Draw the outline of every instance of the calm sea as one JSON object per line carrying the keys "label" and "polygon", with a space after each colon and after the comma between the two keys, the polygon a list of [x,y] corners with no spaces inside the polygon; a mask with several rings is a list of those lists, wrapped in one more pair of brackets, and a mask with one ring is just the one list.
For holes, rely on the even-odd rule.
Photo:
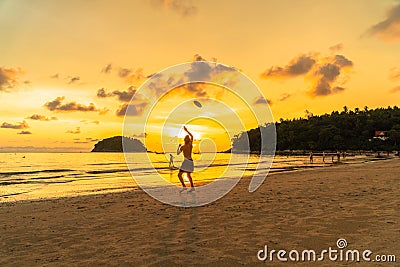
{"label": "calm sea", "polygon": [[[138,187],[137,186],[128,169],[125,159],[124,154],[120,153],[0,153],[0,202],[4,202],[74,196],[131,190]],[[193,175],[194,182],[207,182],[219,177],[228,178],[225,171],[227,167],[245,171],[245,174],[251,175],[259,160],[259,156],[251,155],[247,164],[241,164],[229,165],[230,154],[220,154],[212,155],[212,158],[203,155],[194,155],[196,169]],[[154,167],[163,178],[173,183],[179,184],[177,177],[177,170],[169,170],[169,155],[147,153],[130,153],[129,160],[132,173],[143,175],[150,171],[152,167],[145,163],[145,157],[149,157]],[[309,167],[323,166],[321,157],[315,157],[313,166],[309,164],[308,157],[297,157],[275,156],[270,172],[277,172]],[[244,155],[233,155],[240,159],[235,162],[247,162]],[[182,156],[175,156],[175,165],[180,166]],[[325,160],[329,162],[330,158]]]}

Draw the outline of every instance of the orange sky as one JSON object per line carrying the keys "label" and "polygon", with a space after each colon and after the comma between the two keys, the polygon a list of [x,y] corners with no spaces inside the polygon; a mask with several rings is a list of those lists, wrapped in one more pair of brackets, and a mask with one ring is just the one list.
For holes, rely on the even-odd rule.
{"label": "orange sky", "polygon": [[[0,4],[0,55],[0,151],[90,151],[97,140],[122,134],[123,110],[133,93],[150,75],[176,64],[192,61],[196,54],[207,60],[217,61],[240,70],[255,82],[268,100],[275,119],[305,116],[305,109],[317,115],[340,109],[346,104],[350,109],[367,106],[371,108],[399,105],[400,81],[400,2],[388,0],[320,1],[227,1],[186,1],[180,0],[158,1],[56,1],[2,0]],[[206,139],[219,134],[218,123],[192,120],[192,129]],[[186,94],[170,94],[159,103],[156,114],[167,114],[174,102],[184,101]],[[215,140],[220,150],[229,147],[229,138],[223,134]],[[221,94],[216,97],[237,108],[237,99]],[[249,110],[241,109],[240,116],[247,117]],[[163,117],[161,116],[151,127],[157,128]],[[139,131],[133,135],[142,137],[144,133]],[[247,127],[253,127],[255,122],[248,122]]]}

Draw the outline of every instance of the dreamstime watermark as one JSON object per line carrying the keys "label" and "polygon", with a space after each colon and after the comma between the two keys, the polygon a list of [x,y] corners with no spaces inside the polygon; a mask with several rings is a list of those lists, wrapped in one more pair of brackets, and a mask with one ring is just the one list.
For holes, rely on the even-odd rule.
{"label": "dreamstime watermark", "polygon": [[339,238],[336,243],[336,247],[322,250],[318,252],[314,250],[304,250],[300,251],[293,249],[289,251],[283,249],[279,250],[269,250],[266,244],[263,249],[258,251],[257,256],[258,260],[263,261],[268,261],[272,262],[275,261],[286,262],[290,261],[295,262],[314,262],[328,260],[338,262],[336,261],[345,262],[361,262],[359,261],[368,262],[396,262],[396,256],[392,254],[375,254],[370,250],[347,249],[348,244],[346,240],[347,239]]}
{"label": "dreamstime watermark", "polygon": [[[232,140],[240,134],[240,140],[230,153],[240,153],[242,157],[237,157],[232,154],[226,169],[220,177],[213,177],[213,182],[197,187],[195,192],[189,196],[180,193],[180,187],[165,179],[160,175],[150,154],[140,161],[145,165],[145,172],[137,171],[135,154],[130,152],[128,143],[123,138],[123,147],[125,159],[132,176],[136,182],[147,194],[164,203],[176,206],[191,207],[204,205],[213,202],[227,194],[238,182],[244,174],[245,169],[235,168],[234,166],[247,165],[252,148],[247,135],[249,121],[253,121],[252,125],[260,128],[259,160],[254,169],[253,175],[248,188],[249,192],[253,192],[262,184],[268,173],[274,157],[276,144],[276,132],[273,117],[267,100],[255,83],[237,69],[216,62],[196,61],[173,66],[153,75],[137,89],[130,102],[124,107],[125,113],[123,128],[123,136],[133,137],[135,132],[140,132],[147,136],[150,131],[154,134],[150,141],[145,137],[145,145],[152,144],[159,141],[163,149],[162,153],[169,154],[176,150],[178,143],[177,137],[185,124],[190,129],[190,123],[197,119],[210,120],[222,127],[226,135]],[[170,94],[183,88],[188,97],[181,101],[176,97],[166,104],[162,101]],[[216,95],[211,95],[208,87],[218,87],[223,91]],[[215,148],[216,141],[209,137],[205,141],[214,143]],[[211,165],[213,161],[209,161],[208,166],[200,166],[203,170]],[[224,97],[228,92],[231,96],[229,101]],[[161,116],[159,113],[159,105],[163,105]],[[196,180],[196,159],[195,164],[194,180]],[[157,124],[153,122],[157,116]],[[154,136],[160,137],[157,141]]]}

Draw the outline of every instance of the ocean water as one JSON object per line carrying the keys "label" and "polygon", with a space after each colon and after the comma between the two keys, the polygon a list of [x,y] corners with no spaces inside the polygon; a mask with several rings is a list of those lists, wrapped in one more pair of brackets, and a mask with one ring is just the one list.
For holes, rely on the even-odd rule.
{"label": "ocean water", "polygon": [[[128,166],[123,153],[0,153],[0,202],[6,202],[74,196],[131,190],[138,187],[131,173],[139,176],[154,175],[154,169],[167,181],[179,185],[179,181],[177,177],[178,170],[169,170],[169,155],[148,153],[130,153],[128,157]],[[220,178],[233,178],[233,173],[243,172],[244,175],[252,175],[260,158],[256,155],[247,156],[243,155],[236,155],[226,154],[202,154],[194,155],[195,171],[192,176],[195,184],[204,184]],[[303,168],[323,166],[321,157],[315,157],[312,166],[308,161],[308,157],[300,156],[295,157],[275,156],[269,173],[287,171]],[[181,166],[182,156],[174,156],[175,166]],[[227,172],[229,167],[235,172]],[[330,158],[325,159],[329,162]]]}

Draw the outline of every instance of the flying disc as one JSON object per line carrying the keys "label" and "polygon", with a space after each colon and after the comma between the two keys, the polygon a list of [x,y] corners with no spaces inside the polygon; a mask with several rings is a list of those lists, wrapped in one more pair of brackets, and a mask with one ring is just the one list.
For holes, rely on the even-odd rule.
{"label": "flying disc", "polygon": [[194,100],[193,103],[199,108],[203,107],[202,106],[200,102],[196,100]]}

